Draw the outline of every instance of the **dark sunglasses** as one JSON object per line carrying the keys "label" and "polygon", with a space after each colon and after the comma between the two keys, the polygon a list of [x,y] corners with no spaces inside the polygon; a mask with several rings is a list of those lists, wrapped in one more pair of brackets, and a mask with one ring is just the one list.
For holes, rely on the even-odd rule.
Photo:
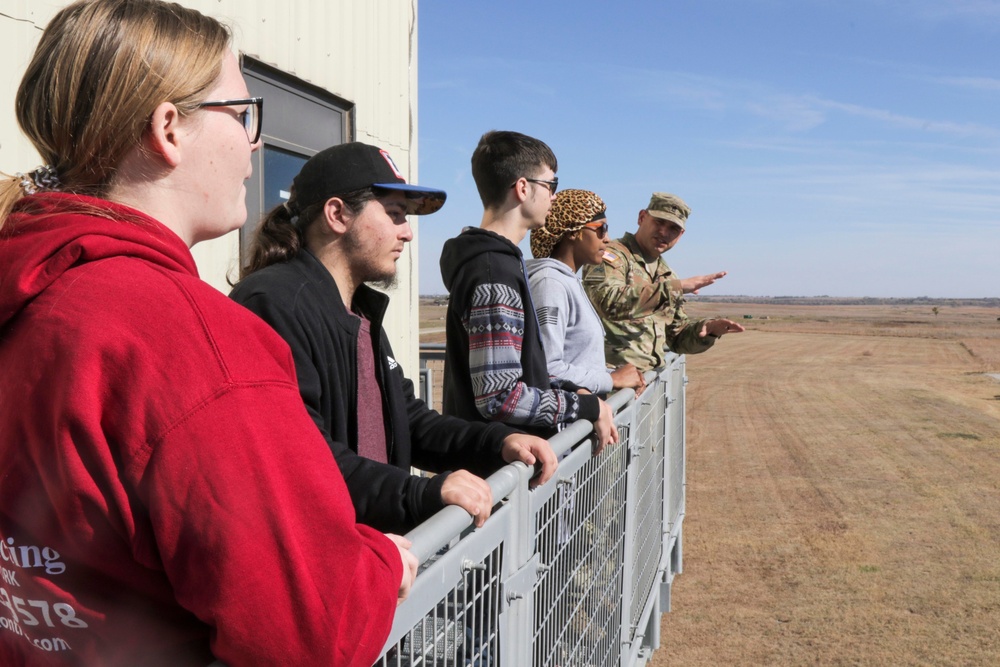
{"label": "dark sunglasses", "polygon": [[608,223],[604,221],[599,222],[595,221],[584,225],[584,228],[594,231],[598,239],[603,239],[607,236],[608,230]]}
{"label": "dark sunglasses", "polygon": [[[559,181],[558,177],[555,177],[551,180],[546,180],[530,178],[525,177],[525,180],[529,182],[534,183],[545,185],[550,191],[553,196],[557,190]],[[514,187],[516,185],[516,181],[515,183],[510,187]]]}
{"label": "dark sunglasses", "polygon": [[203,102],[198,105],[199,108],[210,107],[227,107],[247,105],[247,109],[236,114],[243,125],[251,144],[256,143],[260,138],[262,123],[263,97],[250,98]]}

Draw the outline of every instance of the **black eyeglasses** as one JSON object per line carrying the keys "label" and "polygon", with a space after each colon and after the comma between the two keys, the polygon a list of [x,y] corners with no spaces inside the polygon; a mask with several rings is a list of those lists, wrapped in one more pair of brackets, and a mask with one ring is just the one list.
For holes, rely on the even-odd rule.
{"label": "black eyeglasses", "polygon": [[260,138],[262,124],[263,96],[250,98],[203,102],[198,105],[199,108],[208,107],[226,107],[247,105],[247,109],[237,114],[244,127],[251,144],[255,144]]}
{"label": "black eyeglasses", "polygon": [[[545,186],[549,189],[551,194],[554,195],[558,187],[558,177],[554,177],[551,181],[538,179],[530,178],[525,177],[525,180],[529,182],[546,185]],[[515,187],[517,184],[516,180],[510,187]]]}
{"label": "black eyeglasses", "polygon": [[584,228],[594,231],[598,239],[604,239],[608,232],[608,223],[606,222],[593,222],[584,225]]}

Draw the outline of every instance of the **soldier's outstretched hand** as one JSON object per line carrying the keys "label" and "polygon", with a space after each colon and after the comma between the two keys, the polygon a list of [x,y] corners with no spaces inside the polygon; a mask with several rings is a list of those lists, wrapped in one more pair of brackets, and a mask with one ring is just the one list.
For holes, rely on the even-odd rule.
{"label": "soldier's outstretched hand", "polygon": [[709,335],[716,337],[720,337],[726,333],[737,333],[742,332],[746,329],[741,325],[729,319],[717,319],[707,320],[699,333],[699,337],[703,338]]}
{"label": "soldier's outstretched hand", "polygon": [[696,276],[681,280],[682,289],[685,294],[698,294],[698,290],[712,284],[716,281],[727,275],[727,271],[722,271],[715,273]]}

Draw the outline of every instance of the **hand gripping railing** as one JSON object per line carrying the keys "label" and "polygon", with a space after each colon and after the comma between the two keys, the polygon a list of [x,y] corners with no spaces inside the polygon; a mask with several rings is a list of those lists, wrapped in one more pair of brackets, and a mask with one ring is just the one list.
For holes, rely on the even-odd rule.
{"label": "hand gripping railing", "polygon": [[[410,550],[422,564],[473,525],[473,517],[461,507],[449,505],[405,535],[413,544]],[[526,472],[532,472],[524,463],[516,462],[502,468],[486,479],[494,499],[505,499],[511,494]],[[557,457],[561,457],[576,445],[593,434],[594,424],[586,420],[580,420],[569,425],[550,439],[549,443]],[[616,414],[636,393],[631,389],[623,389],[610,396],[606,401]],[[651,379],[656,377],[655,372],[648,372]]]}

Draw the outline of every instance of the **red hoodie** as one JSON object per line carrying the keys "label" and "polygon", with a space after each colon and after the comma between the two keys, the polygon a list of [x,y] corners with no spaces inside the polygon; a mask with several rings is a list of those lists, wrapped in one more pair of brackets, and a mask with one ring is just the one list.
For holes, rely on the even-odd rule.
{"label": "red hoodie", "polygon": [[97,199],[48,192],[21,199],[0,234],[0,664],[206,665],[216,657],[229,665],[372,665],[390,630],[402,568],[396,547],[380,533],[355,523],[354,510],[333,456],[302,404],[288,347],[265,323],[199,279],[190,251],[174,233],[136,210]]}

